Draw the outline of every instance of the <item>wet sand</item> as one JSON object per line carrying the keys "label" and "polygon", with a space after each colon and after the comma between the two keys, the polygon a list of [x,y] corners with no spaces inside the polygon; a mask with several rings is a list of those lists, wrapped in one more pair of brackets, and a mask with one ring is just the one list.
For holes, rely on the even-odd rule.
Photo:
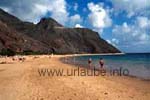
{"label": "wet sand", "polygon": [[45,55],[46,56],[25,56],[25,61],[12,60],[12,58],[0,58],[0,100],[149,100],[150,96],[150,81],[145,81],[140,79],[128,77],[124,77],[100,76],[40,76],[38,72],[38,69],[64,69],[62,70],[71,69],[69,70],[76,68],[75,65],[65,64],[60,61],[60,58],[65,57],[60,55],[54,55],[51,59],[49,56]]}

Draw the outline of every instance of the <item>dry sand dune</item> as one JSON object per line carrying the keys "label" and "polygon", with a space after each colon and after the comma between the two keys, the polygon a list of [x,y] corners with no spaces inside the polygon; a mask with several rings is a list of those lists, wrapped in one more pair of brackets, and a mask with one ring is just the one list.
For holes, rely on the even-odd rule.
{"label": "dry sand dune", "polygon": [[76,68],[72,65],[70,65],[62,63],[59,59],[64,56],[55,56],[51,58],[47,56],[41,56],[33,57],[35,56],[31,56],[29,57],[24,57],[27,59],[23,62],[15,61],[10,60],[13,58],[0,58],[0,61],[3,62],[7,59],[8,63],[4,63],[0,64],[0,100],[149,100],[150,96],[150,82],[148,81],[144,81],[136,78],[124,77],[112,77],[104,76],[106,77],[94,76],[62,76],[64,77],[58,76],[40,76],[38,72],[38,69],[46,68],[50,69],[71,69]]}

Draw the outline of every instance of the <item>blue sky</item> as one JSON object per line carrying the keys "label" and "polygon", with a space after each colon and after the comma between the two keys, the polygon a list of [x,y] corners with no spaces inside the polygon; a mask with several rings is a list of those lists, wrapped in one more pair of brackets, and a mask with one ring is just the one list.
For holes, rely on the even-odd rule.
{"label": "blue sky", "polygon": [[1,8],[19,18],[24,21],[28,21],[36,23],[43,17],[51,17],[58,21],[60,23],[67,27],[74,27],[89,28],[93,30],[98,32],[102,38],[104,38],[106,41],[120,49],[121,51],[126,52],[150,52],[150,0],[1,0],[0,3],[0,8]]}

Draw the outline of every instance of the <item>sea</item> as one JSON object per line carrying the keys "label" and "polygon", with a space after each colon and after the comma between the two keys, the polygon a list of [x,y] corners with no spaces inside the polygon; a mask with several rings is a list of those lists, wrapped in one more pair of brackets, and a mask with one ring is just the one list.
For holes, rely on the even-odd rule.
{"label": "sea", "polygon": [[[104,63],[104,68],[106,68],[108,70],[118,69],[119,70],[121,69],[122,71],[126,71],[126,74],[128,73],[128,75],[131,76],[144,79],[149,80],[150,80],[150,53],[127,53],[127,54],[105,55],[88,55],[80,56],[76,56],[69,58],[69,62],[75,64],[79,65],[83,65],[84,67],[88,67],[88,59],[91,58],[92,60],[92,66],[97,67],[95,68],[99,68],[99,62],[100,58],[103,58],[105,65]],[[128,71],[127,73],[127,69]]]}

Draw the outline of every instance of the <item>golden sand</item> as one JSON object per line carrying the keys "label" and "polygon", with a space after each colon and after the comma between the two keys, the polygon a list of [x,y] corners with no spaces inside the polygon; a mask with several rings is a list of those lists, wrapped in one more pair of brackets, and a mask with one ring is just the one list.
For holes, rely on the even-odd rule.
{"label": "golden sand", "polygon": [[97,76],[44,76],[46,77],[39,76],[38,69],[46,68],[51,69],[70,69],[75,68],[75,66],[62,63],[59,58],[64,57],[64,56],[59,55],[51,57],[45,55],[43,56],[25,56],[25,61],[21,61],[16,58],[12,60],[12,58],[0,58],[0,100],[149,100],[150,98],[150,82],[148,81],[141,80],[136,78],[126,77],[113,77],[107,76],[103,77]]}

